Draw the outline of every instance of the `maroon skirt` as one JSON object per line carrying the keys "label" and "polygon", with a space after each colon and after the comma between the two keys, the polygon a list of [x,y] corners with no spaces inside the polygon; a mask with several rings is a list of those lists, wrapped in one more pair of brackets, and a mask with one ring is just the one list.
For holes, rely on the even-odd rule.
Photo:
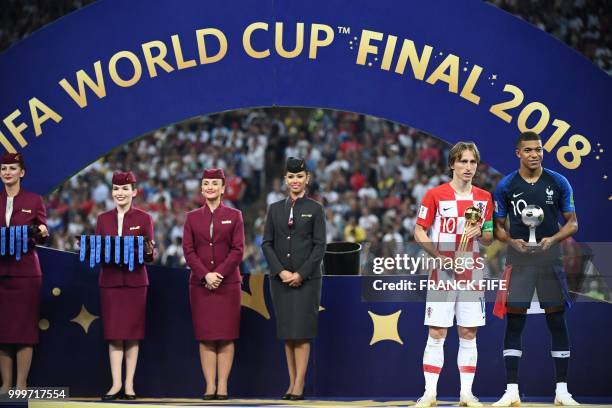
{"label": "maroon skirt", "polygon": [[189,290],[193,326],[196,340],[200,341],[211,340],[233,340],[239,338],[241,299],[241,286],[240,282],[222,284],[215,290],[210,290],[203,286],[199,285],[190,285]]}
{"label": "maroon skirt", "polygon": [[39,327],[42,277],[22,277],[2,276],[0,279],[0,344],[26,344],[30,345],[37,344],[39,339]]}
{"label": "maroon skirt", "polygon": [[140,287],[100,287],[101,308],[104,336],[105,340],[141,340],[144,338],[145,328],[147,288],[147,286]]}

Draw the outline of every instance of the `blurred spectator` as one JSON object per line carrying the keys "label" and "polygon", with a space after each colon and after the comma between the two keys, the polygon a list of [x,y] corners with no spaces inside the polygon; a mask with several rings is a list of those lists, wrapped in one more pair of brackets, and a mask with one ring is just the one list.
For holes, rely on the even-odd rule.
{"label": "blurred spectator", "polygon": [[600,291],[599,286],[599,282],[595,279],[594,279],[590,281],[589,286],[589,291],[585,293],[585,295],[598,300],[606,300],[606,297],[604,293]]}
{"label": "blurred spectator", "polygon": [[[105,157],[88,166],[49,195],[47,200],[49,229],[53,232],[47,245],[64,250],[75,250],[75,235],[93,233],[97,214],[113,207],[110,191],[112,172],[119,170],[131,170],[135,172],[139,181],[135,205],[148,211],[154,219],[157,248],[160,255],[155,261],[177,268],[184,265],[181,243],[185,213],[203,204],[200,188],[202,170],[208,166],[220,166],[226,171],[227,183],[225,198],[226,205],[247,206],[246,191],[250,192],[249,200],[254,201],[261,197],[263,190],[259,184],[266,181],[265,169],[259,161],[265,161],[261,151],[266,145],[266,139],[271,127],[271,120],[266,111],[254,110],[229,112],[211,116],[192,119],[182,123],[158,130],[120,147]],[[275,197],[282,198],[279,178]],[[245,178],[241,177],[237,170],[249,175]],[[247,223],[247,233],[253,230]],[[247,243],[252,246],[252,238]]]}
{"label": "blurred spectator", "polygon": [[[303,122],[317,133],[311,133],[306,129],[295,128],[310,144],[311,148],[307,149],[305,159],[315,163],[311,182],[317,185],[322,193],[313,197],[321,200],[326,209],[327,242],[345,240],[364,244],[364,264],[368,266],[374,256],[393,256],[397,253],[418,254],[420,250],[413,237],[418,206],[427,190],[449,180],[446,159],[449,147],[446,143],[415,129],[378,118],[357,114],[317,109],[313,110],[292,110],[292,124],[296,115],[304,115]],[[501,176],[484,163],[479,167],[474,183],[492,191]],[[282,161],[298,150],[286,149]],[[267,174],[266,178],[280,178],[281,173],[279,169],[275,174]],[[316,151],[316,161],[309,156]],[[279,187],[274,186],[272,196]]]}
{"label": "blurred spectator", "polygon": [[357,224],[357,219],[353,216],[349,218],[349,220],[344,230],[344,240],[349,242],[360,243],[366,240],[366,231],[362,227]]}

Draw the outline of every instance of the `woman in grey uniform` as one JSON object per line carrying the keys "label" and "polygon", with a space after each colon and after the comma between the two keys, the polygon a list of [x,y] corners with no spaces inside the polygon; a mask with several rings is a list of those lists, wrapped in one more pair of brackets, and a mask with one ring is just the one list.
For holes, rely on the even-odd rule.
{"label": "woman in grey uniform", "polygon": [[289,197],[270,205],[266,221],[262,248],[270,269],[270,288],[275,311],[278,338],[285,341],[285,351],[289,375],[289,387],[282,399],[291,400],[302,400],[310,351],[310,340],[316,336],[321,292],[321,263],[325,250],[326,231],[324,210],[321,204],[305,196],[306,188],[310,178],[303,159],[290,157],[287,161],[285,179],[289,192]]}

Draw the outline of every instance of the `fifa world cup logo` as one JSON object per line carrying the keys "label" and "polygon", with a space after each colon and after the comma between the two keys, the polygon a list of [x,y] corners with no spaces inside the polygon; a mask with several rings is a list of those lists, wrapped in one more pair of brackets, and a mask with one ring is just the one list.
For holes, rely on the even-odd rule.
{"label": "fifa world cup logo", "polygon": [[461,237],[460,242],[458,249],[459,252],[466,252],[468,247],[469,239],[466,235],[466,227],[470,226],[474,226],[478,224],[482,219],[482,215],[479,209],[473,206],[466,208],[464,213],[465,223],[464,230]]}

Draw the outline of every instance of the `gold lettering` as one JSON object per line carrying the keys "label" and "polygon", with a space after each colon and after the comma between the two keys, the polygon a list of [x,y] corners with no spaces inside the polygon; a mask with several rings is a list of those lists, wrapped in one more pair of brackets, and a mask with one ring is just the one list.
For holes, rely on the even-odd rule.
{"label": "gold lettering", "polygon": [[[317,55],[317,48],[328,46],[333,41],[334,35],[334,31],[330,26],[321,24],[312,24],[311,31],[310,41],[309,56],[310,59],[316,59]],[[325,33],[325,37],[323,39],[319,39],[319,32],[322,31]]]}
{"label": "gold lettering", "polygon": [[25,147],[28,144],[24,138],[21,133],[28,127],[25,123],[21,123],[16,125],[12,122],[21,115],[19,108],[5,118],[3,121],[9,131],[17,141],[21,147]]}
{"label": "gold lettering", "polygon": [[[456,93],[458,92],[459,63],[459,58],[453,54],[449,54],[445,59],[434,71],[428,78],[426,82],[433,85],[438,81],[440,81],[448,83],[448,88],[449,92]],[[448,69],[449,73],[445,73]]]}
{"label": "gold lettering", "polygon": [[389,34],[386,44],[381,65],[381,69],[386,70],[390,70],[390,68],[395,48],[397,41],[397,37]]}
{"label": "gold lettering", "polygon": [[85,89],[85,84],[100,99],[104,98],[106,95],[104,80],[100,61],[99,60],[94,63],[94,69],[96,78],[95,81],[83,70],[79,70],[76,74],[76,78],[78,86],[78,92],[73,88],[65,78],[60,80],[59,84],[66,92],[77,104],[80,108],[84,108],[88,105],[87,96]]}
{"label": "gold lettering", "polygon": [[413,41],[405,39],[402,46],[396,67],[395,72],[401,75],[405,72],[406,63],[409,59],[415,79],[423,80],[432,52],[432,47],[428,45],[424,46],[420,59],[417,53],[415,45]]}
{"label": "gold lettering", "polygon": [[[41,125],[49,119],[51,119],[58,123],[62,120],[61,116],[37,98],[30,98],[29,103],[30,111],[36,137],[40,136],[42,133]],[[38,111],[42,111],[43,115],[39,117]]]}
{"label": "gold lettering", "polygon": [[268,57],[270,54],[270,50],[266,49],[262,51],[257,51],[252,47],[251,40],[251,36],[254,31],[260,29],[268,32],[268,24],[263,22],[257,22],[249,25],[245,30],[243,34],[243,47],[246,53],[253,58],[260,59]]}
{"label": "gold lettering", "polygon": [[179,36],[175,34],[171,36],[174,52],[178,70],[181,70],[186,68],[195,67],[196,63],[195,59],[184,60],[183,54],[180,42]]}
{"label": "gold lettering", "polygon": [[[153,78],[157,76],[156,64],[158,66],[168,73],[174,71],[174,68],[164,60],[167,54],[167,48],[165,44],[161,41],[155,40],[157,41],[152,41],[142,44],[143,51],[145,60],[150,77]],[[156,56],[152,56],[152,48],[157,48],[158,52]]]}
{"label": "gold lettering", "polygon": [[[142,75],[142,67],[140,62],[135,54],[129,51],[120,51],[112,56],[109,62],[109,71],[111,78],[116,85],[123,87],[128,87],[132,86],[137,83],[140,79]],[[124,79],[120,77],[117,71],[117,63],[122,57],[130,61],[134,69],[134,73],[130,79]]]}
{"label": "gold lettering", "polygon": [[295,58],[302,52],[304,43],[304,23],[297,23],[296,30],[296,43],[295,48],[291,51],[286,51],[283,47],[283,22],[276,22],[275,27],[275,49],[279,55],[285,58]]}
{"label": "gold lettering", "polygon": [[357,59],[356,63],[360,65],[365,65],[367,58],[368,54],[378,54],[378,47],[370,44],[371,40],[381,41],[383,38],[383,33],[367,30],[362,30]]}
{"label": "gold lettering", "polygon": [[2,132],[0,130],[0,144],[10,153],[16,153],[16,149],[13,146],[8,140]]}
{"label": "gold lettering", "polygon": [[[196,30],[196,35],[197,39],[198,49],[200,60],[200,64],[207,64],[216,62],[222,59],[226,55],[227,51],[227,39],[223,32],[215,28],[208,28],[204,29]],[[219,50],[216,55],[210,56],[207,55],[205,43],[205,36],[211,35],[217,38],[220,46]]]}
{"label": "gold lettering", "polygon": [[481,97],[473,93],[476,84],[482,71],[482,67],[478,66],[479,65],[474,65],[462,90],[460,96],[473,103],[478,105]]}

